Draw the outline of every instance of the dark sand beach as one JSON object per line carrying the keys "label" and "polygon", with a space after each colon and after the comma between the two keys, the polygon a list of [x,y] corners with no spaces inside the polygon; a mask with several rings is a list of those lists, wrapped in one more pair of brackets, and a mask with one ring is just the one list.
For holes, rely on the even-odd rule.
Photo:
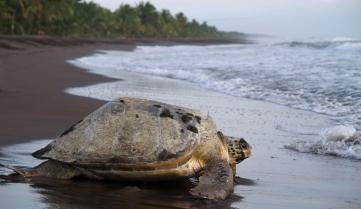
{"label": "dark sand beach", "polygon": [[107,40],[65,39],[61,39],[45,37],[34,37],[0,36],[0,125],[1,129],[0,134],[0,145],[12,144],[27,141],[34,139],[52,138],[61,133],[61,131],[104,103],[93,99],[79,97],[63,93],[64,89],[72,87],[79,87],[104,82],[114,81],[114,79],[87,73],[67,63],[66,60],[91,54],[99,49],[106,50],[132,50],[138,44],[152,45],[156,44],[160,45],[179,44],[184,43],[201,45],[208,44],[227,43],[227,40],[191,40],[187,41],[181,40],[164,41],[148,40],[127,40],[111,41]]}
{"label": "dark sand beach", "polygon": [[1,129],[0,134],[0,145],[11,144],[42,138],[52,138],[59,134],[62,130],[104,103],[96,100],[69,95],[63,93],[63,89],[70,87],[83,86],[101,82],[112,81],[112,79],[87,73],[76,68],[64,61],[68,59],[85,55],[91,53],[100,48],[105,49],[118,49],[127,50],[134,47],[131,45],[118,45],[116,46],[104,44],[89,44],[85,46],[64,47],[54,46],[43,46],[37,47],[26,45],[20,46],[27,48],[20,50],[12,50],[0,49],[0,125]]}
{"label": "dark sand beach", "polygon": [[[1,208],[140,208],[265,208],[269,209],[290,208],[318,208],[322,209],[361,208],[360,189],[361,175],[361,166],[359,161],[334,157],[299,153],[284,149],[283,145],[300,136],[311,139],[319,137],[309,132],[316,131],[329,126],[333,122],[326,116],[270,103],[239,98],[203,89],[196,85],[182,81],[124,72],[121,82],[116,82],[119,88],[116,96],[128,96],[152,99],[187,107],[196,108],[209,113],[215,120],[219,129],[227,135],[244,136],[253,147],[253,156],[237,166],[237,173],[241,178],[240,185],[235,186],[235,192],[228,200],[218,202],[194,200],[187,193],[187,189],[192,186],[191,182],[126,185],[112,182],[66,181],[42,180],[25,183],[0,183],[0,196]],[[105,101],[75,96],[63,93],[66,88],[86,86],[116,80],[85,72],[64,62],[66,60],[90,54],[95,50],[112,49],[132,49],[134,45],[113,45],[101,43],[70,47],[47,46],[43,47],[29,47],[25,50],[16,50],[0,49],[0,157],[2,161],[27,166],[35,165],[40,162],[31,157],[30,152],[46,144],[50,141],[31,141],[39,139],[51,139],[75,122],[104,103]],[[112,83],[98,85],[111,85]]]}

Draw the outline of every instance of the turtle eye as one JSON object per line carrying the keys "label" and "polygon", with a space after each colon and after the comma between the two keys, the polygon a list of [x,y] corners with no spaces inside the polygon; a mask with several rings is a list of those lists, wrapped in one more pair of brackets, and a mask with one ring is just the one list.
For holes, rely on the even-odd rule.
{"label": "turtle eye", "polygon": [[245,149],[248,147],[247,144],[243,143],[242,142],[241,146],[244,150]]}

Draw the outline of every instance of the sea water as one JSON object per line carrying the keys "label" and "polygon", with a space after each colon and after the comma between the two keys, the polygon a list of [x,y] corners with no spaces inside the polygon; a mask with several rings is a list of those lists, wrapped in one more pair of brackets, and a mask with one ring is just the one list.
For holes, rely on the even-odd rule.
{"label": "sea water", "polygon": [[[297,41],[269,41],[246,45],[235,44],[231,45],[193,46],[139,46],[133,51],[100,51],[93,55],[68,61],[75,65],[89,70],[94,73],[116,78],[121,78],[124,71],[188,81],[197,84],[201,87],[235,96],[266,101],[322,114],[329,115],[334,121],[336,126],[325,130],[320,130],[319,141],[299,141],[291,142],[284,147],[303,152],[308,152],[320,154],[329,154],[346,157],[361,159],[361,62],[361,40],[345,38],[335,38],[333,39]],[[88,87],[67,89],[67,92],[72,94],[106,100],[117,98],[117,85],[96,85]]]}

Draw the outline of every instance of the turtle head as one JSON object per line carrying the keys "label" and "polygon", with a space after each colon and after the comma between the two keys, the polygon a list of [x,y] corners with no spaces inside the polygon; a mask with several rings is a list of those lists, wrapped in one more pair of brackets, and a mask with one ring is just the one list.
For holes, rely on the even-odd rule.
{"label": "turtle head", "polygon": [[218,134],[227,144],[228,152],[230,157],[233,158],[236,163],[239,163],[250,156],[252,152],[252,147],[248,144],[249,143],[242,138],[241,138],[226,136],[222,136],[224,135],[220,132],[218,132]]}
{"label": "turtle head", "polygon": [[229,155],[234,159],[236,163],[239,163],[250,156],[252,152],[252,147],[249,145],[247,141],[246,141],[242,138],[230,137],[226,137],[227,140],[228,150]]}

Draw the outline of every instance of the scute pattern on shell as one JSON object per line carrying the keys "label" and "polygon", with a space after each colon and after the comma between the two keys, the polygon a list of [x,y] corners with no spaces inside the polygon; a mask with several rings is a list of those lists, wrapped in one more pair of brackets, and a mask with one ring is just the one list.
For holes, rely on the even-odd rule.
{"label": "scute pattern on shell", "polygon": [[121,99],[109,102],[98,109],[73,126],[71,130],[59,137],[45,148],[34,153],[37,158],[53,159],[64,162],[73,163],[100,163],[104,162],[137,164],[153,162],[158,162],[176,158],[190,152],[197,147],[211,138],[216,136],[216,128],[212,119],[203,113],[193,110],[149,100],[136,99],[132,98],[121,98]]}

